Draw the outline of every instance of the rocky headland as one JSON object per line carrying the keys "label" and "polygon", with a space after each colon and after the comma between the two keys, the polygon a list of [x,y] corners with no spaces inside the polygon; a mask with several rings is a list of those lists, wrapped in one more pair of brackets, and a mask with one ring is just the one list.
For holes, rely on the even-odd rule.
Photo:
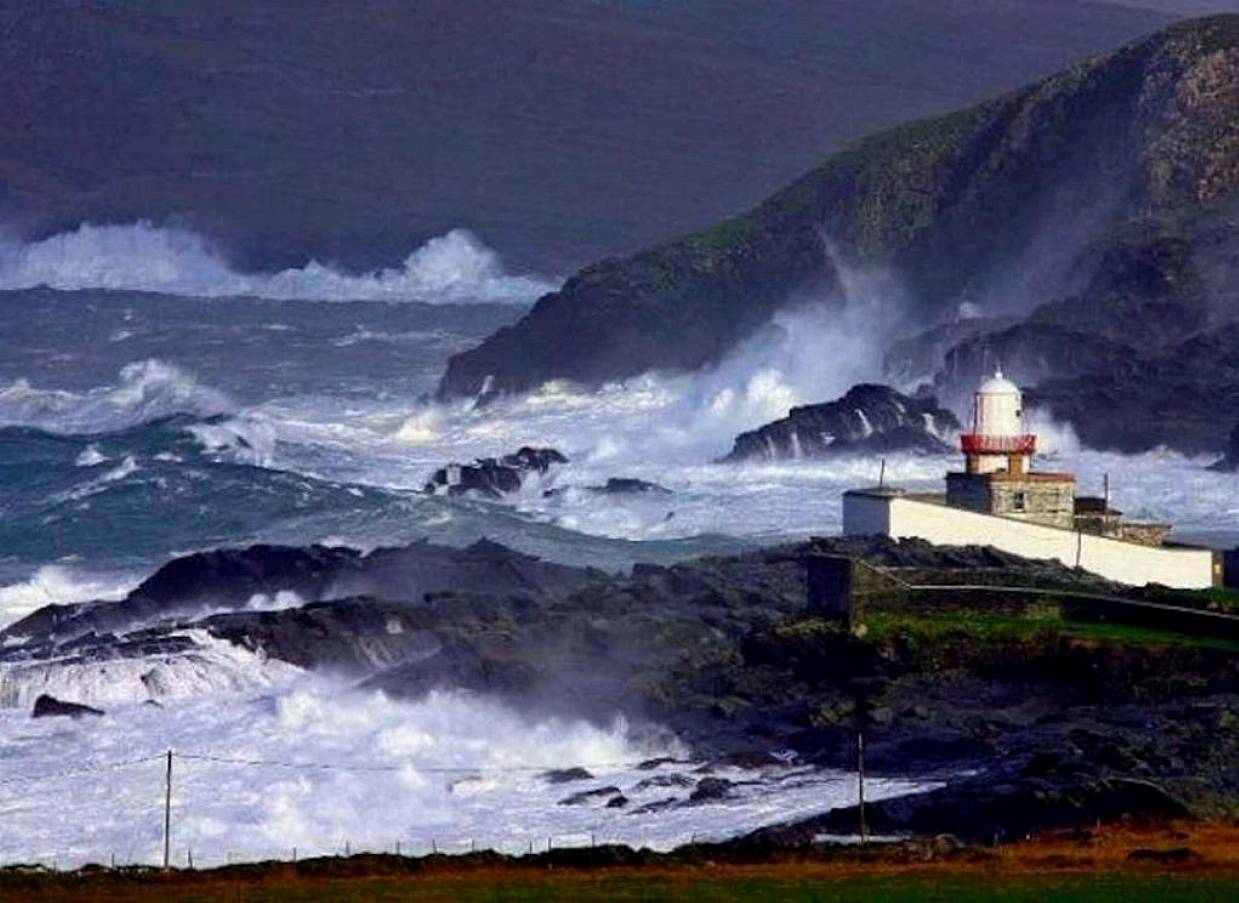
{"label": "rocky headland", "polygon": [[[0,632],[0,686],[10,703],[22,684],[41,685],[57,668],[117,665],[200,655],[206,638],[305,669],[323,669],[398,697],[415,698],[438,686],[465,689],[498,697],[526,711],[608,720],[621,711],[636,723],[673,730],[709,761],[854,767],[856,734],[863,733],[871,773],[938,779],[943,789],[876,806],[870,815],[875,830],[955,833],[968,839],[1132,814],[1218,814],[1239,812],[1239,786],[1232,764],[1239,752],[1239,660],[1232,642],[1098,622],[1054,600],[988,600],[982,611],[960,599],[868,613],[862,626],[839,622],[812,608],[806,586],[805,556],[843,553],[914,579],[1117,591],[1098,580],[1053,563],[1031,562],[983,548],[940,548],[916,541],[833,539],[613,574],[547,563],[488,542],[460,550],[420,544],[363,554],[344,549],[260,546],[195,555],[170,563],[123,601],[46,608]],[[727,793],[725,783],[702,785],[709,769],[667,789],[669,804],[695,804],[692,794]],[[253,610],[251,596],[293,591],[305,602],[274,610]],[[848,825],[849,814],[838,813],[782,836],[789,844],[805,832]],[[605,805],[617,796],[581,777],[563,796],[599,791],[589,804]],[[155,699],[161,682],[137,667],[135,677]],[[1206,606],[1211,599],[1184,596],[1176,604]]]}
{"label": "rocky headland", "polygon": [[[1191,453],[1221,450],[1228,428],[1212,412],[1239,399],[1237,304],[1234,261],[1239,258],[1239,141],[1239,16],[1220,16],[1176,25],[1111,55],[1082,63],[1020,90],[948,116],[915,122],[858,142],[750,211],[709,229],[623,259],[609,259],[585,268],[518,322],[452,358],[439,386],[440,397],[522,392],[555,378],[595,385],[652,370],[687,371],[715,363],[784,307],[812,300],[840,307],[848,302],[844,276],[849,268],[891,273],[907,292],[909,333],[888,355],[888,380],[932,378],[933,390],[948,406],[957,406],[976,382],[976,370],[1000,365],[1053,417],[1071,423],[1087,445],[1133,452],[1161,445]],[[954,326],[957,309],[970,305],[991,316]]]}

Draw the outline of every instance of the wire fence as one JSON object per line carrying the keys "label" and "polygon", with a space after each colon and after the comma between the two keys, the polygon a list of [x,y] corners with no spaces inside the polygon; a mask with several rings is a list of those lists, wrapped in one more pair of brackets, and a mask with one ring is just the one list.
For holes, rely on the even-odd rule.
{"label": "wire fence", "polygon": [[[168,750],[160,753],[68,769],[0,778],[0,786],[39,785],[50,781],[111,773],[144,765],[162,764],[161,800],[156,805],[154,793],[135,815],[130,842],[121,849],[106,850],[106,855],[45,857],[37,866],[54,870],[91,863],[112,868],[137,866],[194,869],[268,860],[294,862],[307,858],[377,854],[413,857],[439,854],[454,855],[491,851],[511,855],[533,855],[558,849],[591,847],[620,841],[592,829],[513,838],[503,841],[429,833],[382,839],[338,836],[311,846],[289,845],[262,851],[249,844],[242,850],[219,849],[218,843],[212,851],[175,844],[174,792],[181,769],[174,768],[174,763],[205,763],[244,768],[268,768],[309,772],[396,773],[412,770],[424,774],[473,776],[491,773],[559,775],[585,768],[591,778],[598,772],[614,769],[652,770],[660,764],[691,764],[677,759],[583,762],[566,769],[563,764],[526,764],[428,765],[411,760],[376,763],[309,761],[245,757],[206,752]],[[136,853],[139,845],[151,850],[150,840],[138,841],[139,832],[152,836],[157,810],[162,822],[162,853]],[[699,838],[694,834],[687,841],[693,843]],[[863,785],[857,788],[863,800]]]}

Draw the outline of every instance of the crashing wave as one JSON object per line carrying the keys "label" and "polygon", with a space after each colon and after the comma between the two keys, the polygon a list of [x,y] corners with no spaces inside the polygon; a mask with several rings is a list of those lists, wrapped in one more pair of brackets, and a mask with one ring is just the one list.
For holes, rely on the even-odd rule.
{"label": "crashing wave", "polygon": [[62,390],[37,388],[23,378],[0,388],[0,426],[29,427],[60,434],[90,434],[114,432],[177,414],[210,417],[232,412],[235,406],[223,393],[201,384],[190,374],[176,366],[156,359],[128,363],[120,370],[116,384],[94,388],[83,393]]}
{"label": "crashing wave", "polygon": [[45,286],[62,290],[99,289],[151,291],[192,297],[251,296],[272,299],[417,301],[429,303],[528,302],[556,288],[555,282],[538,276],[508,274],[496,253],[466,229],[456,229],[430,240],[410,254],[400,266],[354,275],[312,260],[304,266],[271,273],[242,273],[234,270],[204,237],[187,229],[140,221],[128,224],[106,225],[81,224],[77,229],[32,242],[0,244],[0,290],[12,290]]}
{"label": "crashing wave", "polygon": [[144,645],[131,658],[101,651],[97,657],[76,647],[60,655],[0,663],[0,708],[28,708],[42,694],[96,706],[118,705],[266,689],[302,673],[299,668],[284,662],[272,660],[214,637],[204,630],[188,629],[170,636],[164,645],[151,649]]}
{"label": "crashing wave", "polygon": [[64,605],[93,600],[118,600],[137,585],[138,578],[130,576],[106,576],[86,573],[66,565],[53,564],[40,567],[26,580],[0,587],[0,627],[47,605]]}

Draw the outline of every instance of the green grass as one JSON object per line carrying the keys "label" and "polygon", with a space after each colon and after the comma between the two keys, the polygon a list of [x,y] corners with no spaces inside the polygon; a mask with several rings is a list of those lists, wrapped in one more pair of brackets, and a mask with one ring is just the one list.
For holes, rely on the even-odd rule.
{"label": "green grass", "polygon": [[1040,640],[1064,636],[1130,645],[1179,645],[1239,652],[1239,642],[1224,639],[1165,631],[1156,628],[1102,621],[1080,620],[1065,617],[1055,606],[1042,606],[1021,615],[1010,615],[978,610],[965,610],[906,612],[873,612],[865,620],[871,638],[884,639],[902,631],[931,640],[967,640],[977,642],[1006,642]]}
{"label": "green grass", "polygon": [[1233,899],[1239,894],[1239,876],[1193,876],[1122,874],[1039,876],[901,874],[893,876],[828,877],[711,876],[708,870],[700,874],[674,875],[541,874],[525,876],[436,878],[419,880],[353,878],[266,884],[245,883],[165,886],[157,879],[108,888],[61,885],[42,899],[171,899],[209,903],[226,900],[267,901],[278,903],[347,900],[396,901],[553,901],[568,900],[625,901],[671,900],[707,903],[734,901],[889,901],[950,901],[954,903],[989,900],[1040,902],[1044,900],[1187,903]]}
{"label": "green grass", "polygon": [[1224,609],[1239,609],[1239,590],[1218,587],[1206,590],[1184,591],[1181,594],[1189,604],[1195,607],[1203,607],[1214,603]]}

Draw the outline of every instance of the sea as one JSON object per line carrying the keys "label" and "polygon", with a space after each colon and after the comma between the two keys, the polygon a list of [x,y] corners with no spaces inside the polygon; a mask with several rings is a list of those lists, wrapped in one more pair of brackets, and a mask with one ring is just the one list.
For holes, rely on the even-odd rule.
{"label": "sea", "polygon": [[[883,463],[874,457],[720,464],[737,434],[785,415],[791,406],[834,399],[857,381],[880,380],[881,345],[900,318],[886,279],[855,278],[848,297],[789,311],[719,364],[697,374],[648,374],[594,390],[553,382],[526,396],[479,405],[473,399],[433,400],[447,358],[520,318],[562,275],[511,272],[494,249],[463,227],[431,240],[390,269],[358,275],[321,261],[281,272],[242,273],[207,240],[187,229],[139,223],[82,227],[35,242],[0,241],[0,628],[47,604],[119,598],[165,561],[193,551],[258,543],[333,543],[365,549],[420,540],[463,546],[485,537],[551,560],[621,571],[640,561],[665,563],[838,532],[843,489],[876,482]],[[174,859],[202,864],[356,851],[494,848],[519,853],[552,845],[621,842],[660,848],[726,836],[846,803],[856,794],[851,776],[805,768],[734,770],[739,793],[725,804],[660,808],[654,773],[681,774],[703,764],[676,739],[634,728],[618,713],[609,723],[539,720],[465,693],[437,692],[420,701],[398,701],[230,647],[203,661],[153,705],[124,691],[124,668],[68,674],[64,686],[84,702],[107,703],[104,719],[31,721],[26,707],[0,708],[0,862],[156,862],[161,855],[167,749],[178,751],[173,763]],[[1037,421],[1044,463],[1077,472],[1084,492],[1108,479],[1113,501],[1130,518],[1171,522],[1178,540],[1239,545],[1239,480],[1168,450],[1130,456],[1083,450],[1068,425]],[[421,490],[435,468],[528,446],[556,447],[570,460],[501,501],[430,496]],[[559,802],[573,789],[547,783],[543,770],[579,766],[638,802],[624,810]],[[938,487],[954,456],[893,455],[885,463],[885,480],[921,491]],[[611,477],[634,477],[664,485],[671,494],[605,495],[587,491]],[[870,798],[926,786],[915,774],[875,778]]]}

